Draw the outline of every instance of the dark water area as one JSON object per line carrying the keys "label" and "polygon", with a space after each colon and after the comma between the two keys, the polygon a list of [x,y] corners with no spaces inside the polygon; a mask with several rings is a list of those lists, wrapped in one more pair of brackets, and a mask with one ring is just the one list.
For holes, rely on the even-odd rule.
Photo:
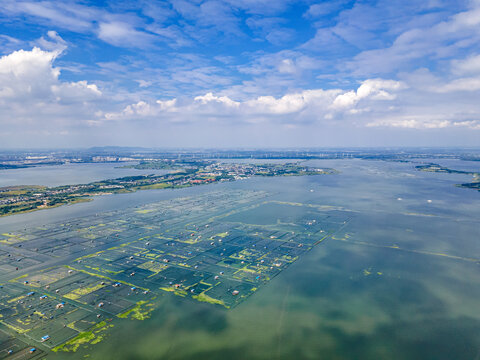
{"label": "dark water area", "polygon": [[[480,359],[480,192],[453,186],[469,179],[464,175],[420,172],[414,169],[415,164],[364,160],[313,160],[308,165],[338,169],[340,174],[299,177],[255,178],[233,182],[174,190],[155,190],[100,197],[91,202],[9,217],[0,219],[0,227],[3,231],[97,213],[112,209],[140,205],[164,199],[202,194],[219,190],[244,189],[264,190],[272,194],[269,199],[282,203],[300,203],[312,205],[337,207],[351,214],[348,224],[334,235],[319,244],[238,306],[230,310],[165,293],[162,297],[160,307],[145,321],[127,320],[117,323],[104,341],[79,352],[49,355],[49,359],[101,359],[350,359]],[[254,222],[290,221],[310,216],[300,212],[307,207],[259,206],[253,210],[235,214],[235,221]],[[471,162],[449,160],[440,164],[456,169],[471,168]]]}

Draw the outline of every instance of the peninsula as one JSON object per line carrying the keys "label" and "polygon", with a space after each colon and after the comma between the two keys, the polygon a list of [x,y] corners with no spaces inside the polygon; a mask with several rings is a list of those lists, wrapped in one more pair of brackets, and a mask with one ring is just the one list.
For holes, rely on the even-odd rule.
{"label": "peninsula", "polygon": [[52,187],[29,185],[0,188],[0,216],[4,216],[49,208],[86,201],[90,201],[92,196],[133,192],[140,190],[190,187],[190,186],[243,179],[254,176],[299,176],[329,174],[336,174],[337,170],[315,168],[304,166],[299,163],[267,164],[223,163],[211,161],[185,160],[177,162],[173,160],[161,160],[157,161],[143,162],[132,166],[142,169],[172,169],[170,173],[162,175],[148,175],[130,176],[94,182],[86,184],[67,185]]}

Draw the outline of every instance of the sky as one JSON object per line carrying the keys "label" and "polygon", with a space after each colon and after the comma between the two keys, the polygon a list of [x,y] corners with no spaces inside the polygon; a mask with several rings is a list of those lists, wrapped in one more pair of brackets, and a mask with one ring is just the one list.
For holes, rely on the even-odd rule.
{"label": "sky", "polygon": [[437,0],[346,0],[324,1],[302,0],[61,0],[0,0],[0,148],[86,147],[111,145],[156,147],[263,148],[414,146],[480,146],[480,0],[451,1]]}

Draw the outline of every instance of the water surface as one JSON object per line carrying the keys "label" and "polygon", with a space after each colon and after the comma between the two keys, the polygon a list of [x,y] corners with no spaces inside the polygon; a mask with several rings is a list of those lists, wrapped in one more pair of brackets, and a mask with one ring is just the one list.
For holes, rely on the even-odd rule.
{"label": "water surface", "polygon": [[[272,194],[270,200],[342,207],[352,213],[352,220],[336,236],[321,243],[237,307],[230,310],[166,294],[159,309],[147,321],[120,321],[105,341],[77,354],[61,354],[51,358],[79,359],[90,352],[90,359],[386,359],[479,359],[480,349],[480,192],[455,187],[454,184],[468,180],[470,176],[415,171],[413,163],[354,160],[315,160],[308,163],[315,166],[337,168],[341,174],[299,177],[256,178],[241,181],[173,190],[140,191],[136,193],[98,197],[92,202],[8,217],[0,219],[1,229],[12,229],[176,197],[189,196],[224,189],[246,189],[265,190]],[[259,207],[259,214],[246,213],[244,221],[265,221],[275,215],[263,213],[277,210]],[[470,168],[472,164],[456,160],[448,160],[448,167],[463,169]],[[281,216],[297,218],[302,214],[292,213]],[[105,177],[112,169],[105,169]]]}

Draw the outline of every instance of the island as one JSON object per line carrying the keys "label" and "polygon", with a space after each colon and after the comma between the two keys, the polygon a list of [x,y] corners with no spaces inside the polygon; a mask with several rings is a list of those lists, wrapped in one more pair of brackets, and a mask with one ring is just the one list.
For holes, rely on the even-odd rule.
{"label": "island", "polygon": [[469,175],[473,175],[473,182],[458,184],[455,186],[465,188],[476,189],[480,192],[480,173],[460,170],[450,169],[441,165],[433,163],[428,163],[430,164],[419,165],[414,168],[420,171],[430,172],[443,173],[458,174]]}

